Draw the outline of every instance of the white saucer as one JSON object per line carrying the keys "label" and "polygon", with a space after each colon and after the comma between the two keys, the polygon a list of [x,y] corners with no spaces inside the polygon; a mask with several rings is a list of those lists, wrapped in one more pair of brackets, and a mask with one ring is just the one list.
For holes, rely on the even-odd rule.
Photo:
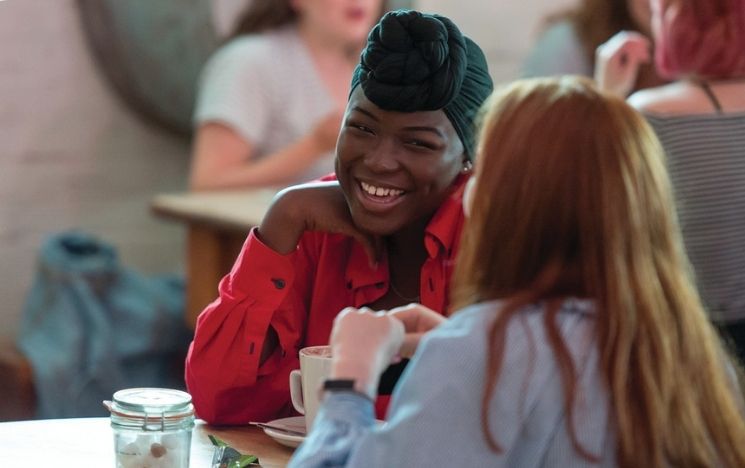
{"label": "white saucer", "polygon": [[[264,427],[263,429],[265,433],[279,443],[291,448],[296,448],[305,440],[305,436],[292,435],[279,431]],[[304,416],[297,416],[278,419],[267,422],[267,424],[281,426],[296,431],[305,432],[305,420]],[[379,420],[375,420],[376,424],[379,428],[385,425],[385,421]]]}
{"label": "white saucer", "polygon": [[[263,428],[265,433],[279,443],[288,447],[295,448],[299,446],[303,442],[305,438],[304,436],[292,435],[277,431],[267,428]],[[292,430],[305,432],[305,418],[302,416],[297,416],[278,419],[270,421],[267,424],[282,426]]]}

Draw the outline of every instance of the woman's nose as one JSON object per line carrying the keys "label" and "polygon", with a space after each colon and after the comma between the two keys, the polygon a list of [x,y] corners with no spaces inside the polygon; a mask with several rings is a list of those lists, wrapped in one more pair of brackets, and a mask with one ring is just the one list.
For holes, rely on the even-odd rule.
{"label": "woman's nose", "polygon": [[369,150],[365,156],[364,160],[366,165],[372,170],[378,172],[390,172],[398,169],[400,165],[398,160],[398,156],[395,143],[388,139],[381,139],[377,145]]}

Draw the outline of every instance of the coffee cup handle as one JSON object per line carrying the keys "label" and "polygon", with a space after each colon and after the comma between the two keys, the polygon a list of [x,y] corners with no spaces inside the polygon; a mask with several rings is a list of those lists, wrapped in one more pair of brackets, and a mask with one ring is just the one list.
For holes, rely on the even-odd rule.
{"label": "coffee cup handle", "polygon": [[298,369],[292,370],[289,376],[290,392],[291,400],[294,407],[299,413],[304,415],[305,413],[302,389],[301,371]]}

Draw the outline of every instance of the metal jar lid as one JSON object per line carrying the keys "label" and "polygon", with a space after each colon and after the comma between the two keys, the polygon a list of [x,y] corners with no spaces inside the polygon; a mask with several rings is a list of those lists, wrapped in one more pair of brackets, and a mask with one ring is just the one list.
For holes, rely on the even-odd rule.
{"label": "metal jar lid", "polygon": [[132,388],[118,391],[113,394],[113,401],[104,401],[104,405],[108,408],[112,416],[112,424],[130,427],[139,427],[145,430],[163,430],[193,425],[194,413],[191,397],[188,393],[179,390],[160,388]]}

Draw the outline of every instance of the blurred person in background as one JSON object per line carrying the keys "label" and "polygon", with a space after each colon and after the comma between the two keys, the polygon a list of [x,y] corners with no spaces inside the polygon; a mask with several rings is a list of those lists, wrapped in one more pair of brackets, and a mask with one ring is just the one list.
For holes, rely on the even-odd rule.
{"label": "blurred person in background", "polygon": [[[386,309],[417,302],[443,315],[450,304],[450,280],[459,243],[463,217],[461,198],[470,173],[476,114],[493,89],[483,51],[446,17],[399,9],[385,15],[370,34],[351,82],[352,89],[336,147],[336,179],[290,187],[278,194],[258,228],[251,231],[230,273],[220,282],[219,297],[200,314],[186,365],[186,380],[198,415],[211,423],[240,424],[294,415],[289,392],[289,372],[299,367],[298,352],[302,347],[328,344],[333,319],[343,308],[367,306]],[[404,367],[400,365],[387,374],[378,404],[379,416],[384,416],[390,391]]]}
{"label": "blurred person in background", "polygon": [[660,75],[673,81],[669,84],[633,93],[628,99],[631,105],[643,112],[659,137],[668,155],[668,166],[678,202],[677,206],[686,248],[695,272],[696,281],[711,317],[731,339],[741,360],[745,357],[745,0],[651,0],[654,46],[644,35],[628,32],[616,35],[598,50],[598,72],[596,78],[600,86],[624,97],[632,93],[637,76],[643,65],[653,61]]}
{"label": "blurred person in background", "polygon": [[254,186],[285,185],[314,179],[333,171],[334,148],[349,90],[349,81],[368,33],[382,13],[383,0],[253,0],[239,21],[233,38],[220,48],[207,63],[203,72],[194,118],[196,129],[192,158],[191,185],[193,190],[235,189]]}
{"label": "blurred person in background", "polygon": [[[365,309],[346,309],[336,318],[331,337],[332,354],[331,377],[324,383],[325,395],[311,432],[289,463],[290,467],[456,466],[461,467],[745,467],[745,420],[735,370],[705,312],[689,274],[661,146],[647,122],[621,98],[596,90],[589,78],[565,77],[519,81],[496,92],[488,101],[473,175],[463,196],[466,221],[454,279],[455,313],[447,320],[419,306],[378,313]],[[408,340],[429,328],[395,392],[386,425],[376,425],[371,407],[380,373]]]}
{"label": "blurred person in background", "polygon": [[[649,0],[582,0],[578,6],[550,16],[545,22],[544,29],[536,43],[531,50],[523,66],[522,75],[526,77],[551,76],[566,74],[576,74],[593,77],[596,49],[615,34],[625,30],[634,30],[651,38]],[[665,82],[658,76],[653,66],[644,64],[640,69],[633,89],[641,89],[662,84]]]}

